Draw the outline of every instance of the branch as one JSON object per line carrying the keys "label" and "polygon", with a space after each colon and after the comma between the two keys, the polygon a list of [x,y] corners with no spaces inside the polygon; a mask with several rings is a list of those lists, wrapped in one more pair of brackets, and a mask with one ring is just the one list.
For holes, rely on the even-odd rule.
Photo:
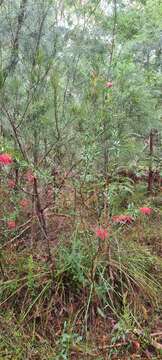
{"label": "branch", "polygon": [[110,66],[111,66],[113,58],[115,46],[115,38],[116,28],[117,12],[117,5],[116,0],[113,1],[114,5],[114,20],[113,27],[112,40],[112,44],[110,56]]}
{"label": "branch", "polygon": [[[20,32],[24,21],[26,5],[28,0],[22,0],[20,6],[18,17],[17,29],[16,32],[14,39],[10,60],[9,64],[4,71],[4,83],[11,71],[14,72],[15,69],[18,61],[19,40]],[[3,2],[4,1],[1,1],[1,5]]]}
{"label": "branch", "polygon": [[19,138],[16,127],[9,112],[3,104],[3,108],[1,105],[1,110],[6,114],[8,119],[13,131],[15,139],[23,156],[26,161],[28,161],[28,158],[26,153],[25,150],[24,150]]}

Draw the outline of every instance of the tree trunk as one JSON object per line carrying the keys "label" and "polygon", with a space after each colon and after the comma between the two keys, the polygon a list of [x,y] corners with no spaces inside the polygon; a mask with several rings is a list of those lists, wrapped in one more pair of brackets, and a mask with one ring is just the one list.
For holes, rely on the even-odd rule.
{"label": "tree trunk", "polygon": [[153,183],[153,179],[154,175],[152,163],[153,154],[154,148],[153,150],[154,142],[154,137],[153,130],[150,131],[149,144],[149,154],[150,158],[149,162],[149,166],[148,183],[148,193],[152,193]]}

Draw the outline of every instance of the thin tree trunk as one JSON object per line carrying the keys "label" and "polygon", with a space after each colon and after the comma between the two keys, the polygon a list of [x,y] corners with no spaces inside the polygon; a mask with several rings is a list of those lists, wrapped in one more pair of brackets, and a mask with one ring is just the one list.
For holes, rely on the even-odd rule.
{"label": "thin tree trunk", "polygon": [[153,130],[150,131],[149,144],[149,154],[150,158],[149,162],[149,166],[148,183],[148,193],[152,193],[153,183],[153,175],[154,175],[153,171],[153,167],[152,162],[153,154],[154,148],[153,150],[154,144],[154,137]]}

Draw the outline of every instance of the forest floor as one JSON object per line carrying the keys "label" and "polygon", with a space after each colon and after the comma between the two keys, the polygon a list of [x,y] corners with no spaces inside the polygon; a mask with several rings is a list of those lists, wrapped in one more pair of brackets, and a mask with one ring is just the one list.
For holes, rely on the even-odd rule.
{"label": "forest floor", "polygon": [[[107,213],[107,208],[103,210],[100,219],[102,226],[108,230],[108,236],[101,242],[96,236],[96,229],[98,225],[97,213],[98,199],[95,191],[87,195],[76,195],[75,191],[64,188],[53,208],[45,210],[49,241],[44,237],[37,218],[24,208],[20,211],[18,228],[1,232],[2,238],[0,264],[1,275],[0,286],[0,359],[28,360],[62,360],[93,359],[102,360],[111,359],[115,360],[144,359],[162,359],[162,317],[161,313],[162,277],[162,216],[159,203],[155,205],[155,197],[141,197],[136,203],[150,205],[153,210],[150,216],[137,215],[131,223],[113,224]],[[47,259],[48,245],[51,250],[51,259]],[[0,201],[5,202],[6,194],[2,197]]]}

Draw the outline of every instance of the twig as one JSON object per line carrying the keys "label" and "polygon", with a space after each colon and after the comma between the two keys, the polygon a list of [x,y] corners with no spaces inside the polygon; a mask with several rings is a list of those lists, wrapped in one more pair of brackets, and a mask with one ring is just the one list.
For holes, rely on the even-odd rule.
{"label": "twig", "polygon": [[157,342],[158,341],[156,341],[152,339],[151,341],[151,345],[157,350],[162,350],[162,344]]}
{"label": "twig", "polygon": [[99,346],[99,350],[105,350],[113,348],[118,348],[129,344],[129,341],[126,341],[118,343],[102,346]]}
{"label": "twig", "polygon": [[113,27],[112,40],[112,44],[110,58],[110,66],[111,66],[113,58],[114,51],[115,45],[115,38],[116,28],[117,12],[117,4],[116,0],[113,1],[114,7],[114,20]]}
{"label": "twig", "polygon": [[22,236],[20,235],[23,235],[29,228],[30,230],[31,225],[28,225],[26,228],[21,231],[21,233],[20,233],[7,242],[2,246],[0,247],[0,251],[6,247],[11,244],[20,237]]}
{"label": "twig", "polygon": [[52,264],[52,259],[50,247],[50,244],[47,230],[45,217],[44,215],[44,211],[41,206],[40,197],[39,198],[38,187],[37,180],[38,179],[34,178],[34,182],[33,187],[34,196],[36,208],[36,212],[39,223],[41,229],[45,239],[46,239],[46,243],[48,254],[48,259],[51,264]]}
{"label": "twig", "polygon": [[[70,218],[76,216],[80,217],[78,216],[80,215],[72,214],[68,214],[54,213],[49,213],[48,215],[47,210],[48,212],[49,208],[46,208],[44,212],[45,212],[45,215],[49,217],[50,216],[62,217],[66,218]],[[50,208],[51,211],[53,209],[51,208]]]}
{"label": "twig", "polygon": [[162,330],[161,332],[157,332],[153,333],[150,334],[151,337],[158,337],[162,336]]}
{"label": "twig", "polygon": [[[99,346],[98,349],[100,351],[106,351],[106,350],[115,348],[119,348],[121,347],[129,344],[129,341],[125,341],[123,342],[117,343],[103,346]],[[94,350],[97,352],[93,352],[80,348],[82,347],[76,346],[73,345],[72,349],[75,351],[82,352],[83,354],[83,351],[85,356],[85,354],[87,355],[95,357],[99,355],[96,349]]]}

